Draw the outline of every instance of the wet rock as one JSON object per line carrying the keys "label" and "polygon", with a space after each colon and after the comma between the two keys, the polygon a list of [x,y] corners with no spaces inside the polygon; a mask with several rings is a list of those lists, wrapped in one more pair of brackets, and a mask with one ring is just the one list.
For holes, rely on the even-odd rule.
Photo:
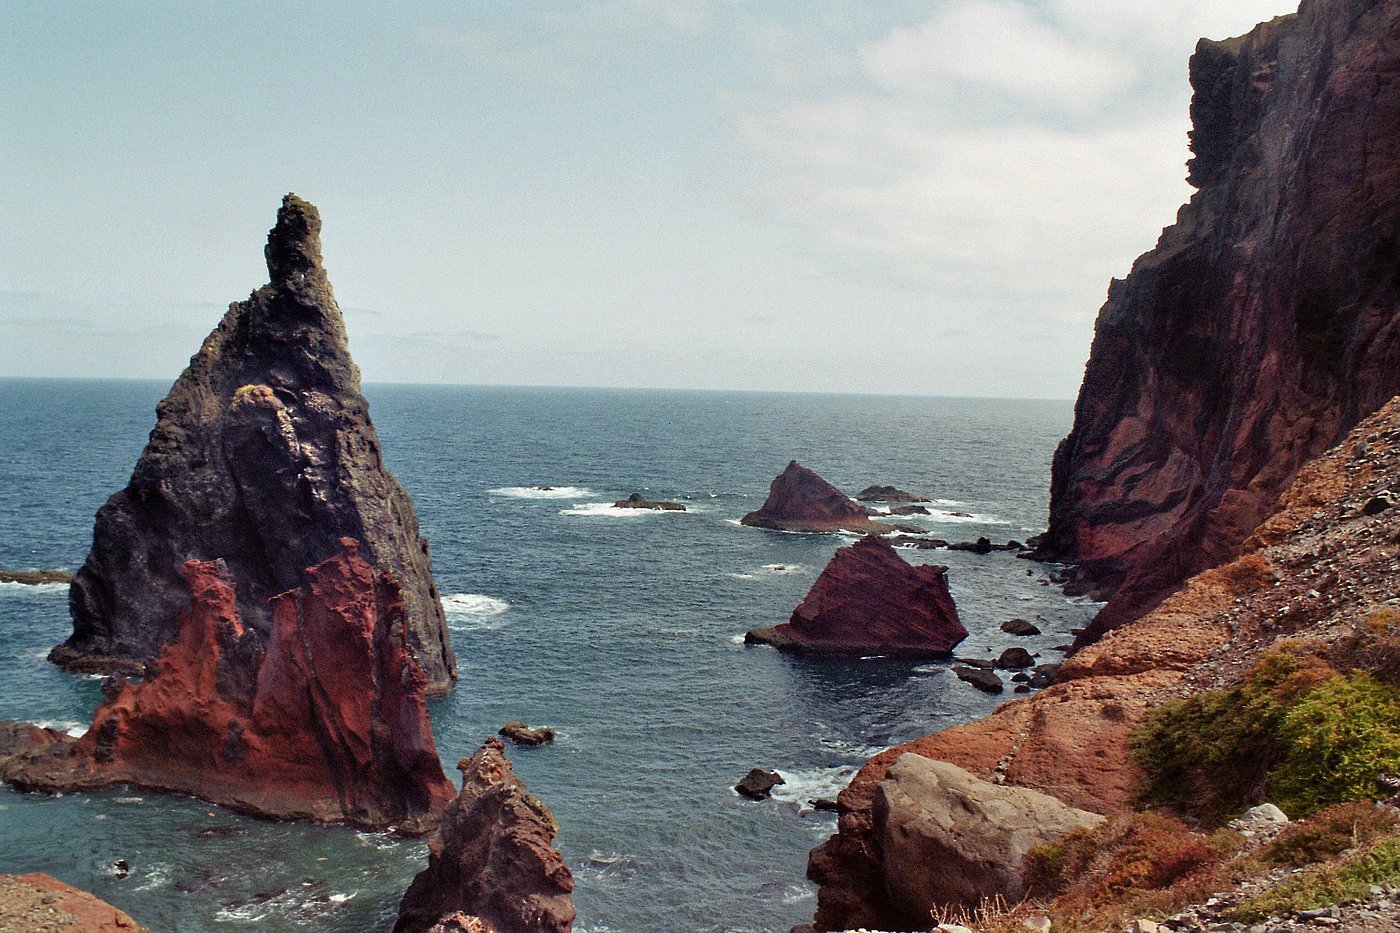
{"label": "wet rock", "polygon": [[639,493],[634,492],[627,499],[615,501],[614,508],[629,508],[668,511],[686,511],[686,507],[680,503],[665,501],[653,501],[647,500]]}
{"label": "wet rock", "polygon": [[952,543],[947,546],[949,550],[962,551],[978,554],[989,554],[993,550],[993,546],[989,539],[980,536],[975,542],[964,542]]}
{"label": "wet rock", "polygon": [[538,746],[554,742],[555,732],[553,728],[547,727],[532,728],[520,721],[508,721],[497,733],[515,744],[525,746]]}
{"label": "wet rock", "polygon": [[771,794],[772,787],[787,783],[778,772],[753,768],[733,788],[741,795],[757,800],[767,799]]}
{"label": "wet rock", "polygon": [[744,516],[740,522],[747,526],[789,531],[824,533],[843,531],[879,533],[905,532],[918,534],[923,530],[917,527],[877,522],[870,518],[871,510],[859,505],[818,475],[792,460],[771,485],[769,495],[761,508]]}
{"label": "wet rock", "polygon": [[1001,623],[1000,630],[1006,633],[1018,636],[1032,636],[1041,634],[1041,630],[1035,625],[1023,619],[1011,619]]}
{"label": "wet rock", "polygon": [[0,570],[0,583],[13,583],[25,585],[40,585],[72,582],[73,574],[67,571],[59,570],[15,571]]}
{"label": "wet rock", "polygon": [[894,506],[888,510],[888,514],[893,515],[929,515],[930,513],[926,507],[919,505]]}
{"label": "wet rock", "polygon": [[855,494],[854,498],[861,501],[888,503],[925,503],[931,500],[888,485],[871,485]]}
{"label": "wet rock", "polygon": [[987,693],[998,694],[1003,692],[1004,685],[1000,678],[993,672],[980,668],[960,666],[953,666],[953,672],[958,678]]}
{"label": "wet rock", "polygon": [[1033,658],[1028,651],[1019,647],[1012,647],[1003,651],[996,661],[996,668],[1010,670],[1018,670],[1031,667],[1035,663]]}

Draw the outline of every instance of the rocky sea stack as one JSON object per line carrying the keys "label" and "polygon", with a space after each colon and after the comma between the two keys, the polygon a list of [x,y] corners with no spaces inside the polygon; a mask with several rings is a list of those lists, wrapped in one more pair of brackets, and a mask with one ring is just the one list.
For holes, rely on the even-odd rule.
{"label": "rocky sea stack", "polygon": [[148,680],[128,684],[119,675],[109,678],[89,731],[79,739],[24,724],[6,723],[0,733],[0,777],[22,789],[67,792],[124,784],[189,794],[261,816],[347,822],[367,828],[422,832],[430,829],[455,792],[442,770],[430,728],[425,701],[426,678],[407,649],[407,611],[394,578],[360,558],[355,540],[340,541],[343,552],[305,571],[306,584],[270,600],[271,631],[263,633],[242,620],[235,582],[224,561],[187,561],[182,568],[188,603],[174,640],[163,648]]}
{"label": "rocky sea stack", "polygon": [[1041,558],[1079,563],[1081,576],[1117,593],[1080,643],[1147,611],[1192,574],[1231,558],[1301,467],[1343,438],[1351,427],[1400,392],[1400,99],[1400,7],[1366,0],[1313,0],[1237,39],[1200,42],[1189,66],[1193,96],[1189,181],[1199,190],[1125,280],[1113,282],[1100,315],[1072,429],[1054,458],[1050,526],[1037,551]]}
{"label": "rocky sea stack", "polygon": [[444,813],[442,822],[430,842],[429,866],[418,874],[400,904],[395,933],[427,933],[434,930],[475,930],[484,933],[569,933],[574,919],[572,874],[552,843],[559,827],[547,807],[527,791],[523,782],[515,775],[500,740],[490,737],[470,759],[464,758],[457,765],[463,776],[461,792]]}
{"label": "rocky sea stack", "polygon": [[53,661],[71,669],[136,673],[178,635],[180,614],[190,605],[182,568],[187,561],[222,561],[241,624],[267,637],[273,627],[274,596],[303,587],[306,569],[338,554],[342,536],[358,541],[362,559],[393,576],[401,592],[411,650],[426,675],[429,694],[445,693],[457,675],[444,616],[432,578],[427,540],[421,537],[410,498],[381,461],[379,444],[347,345],[343,320],[321,261],[320,218],[314,206],[290,194],[285,197],[265,250],[270,282],[230,308],[157,408],[158,421],[126,487],[110,498],[97,514],[91,551],[70,588],[73,635],[50,655]]}
{"label": "rocky sea stack", "polygon": [[787,531],[825,533],[843,531],[890,533],[897,531],[921,533],[921,528],[876,522],[870,518],[871,510],[859,505],[819,475],[794,460],[773,480],[768,497],[761,508],[744,516],[740,523],[749,526]]}
{"label": "rocky sea stack", "polygon": [[869,535],[854,544],[838,550],[786,624],[749,631],[744,641],[771,645],[786,651],[811,654],[876,654],[911,657],[945,657],[967,636],[949,591],[945,566],[912,566],[903,560],[892,545],[875,535]]}

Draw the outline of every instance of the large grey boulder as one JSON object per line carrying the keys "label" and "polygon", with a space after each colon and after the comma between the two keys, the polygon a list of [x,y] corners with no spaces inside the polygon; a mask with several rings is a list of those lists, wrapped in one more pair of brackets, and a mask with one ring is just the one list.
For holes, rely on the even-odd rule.
{"label": "large grey boulder", "polygon": [[873,797],[874,839],[887,893],[902,919],[911,924],[927,923],[933,907],[943,905],[975,906],[981,899],[1000,895],[1011,903],[1018,903],[1026,893],[1026,856],[1033,847],[1054,842],[1076,829],[1098,826],[1104,817],[1070,807],[1052,796],[1027,788],[997,785],[978,778],[953,764],[906,753],[895,762]]}

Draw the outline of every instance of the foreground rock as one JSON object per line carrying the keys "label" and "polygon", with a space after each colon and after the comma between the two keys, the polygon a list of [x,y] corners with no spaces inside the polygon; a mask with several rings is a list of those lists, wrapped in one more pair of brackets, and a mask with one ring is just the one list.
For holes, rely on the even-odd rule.
{"label": "foreground rock", "polygon": [[1003,705],[988,718],[918,739],[872,757],[842,793],[838,835],[811,852],[808,875],[819,884],[818,929],[892,928],[892,909],[885,879],[875,861],[874,796],[892,764],[908,753],[953,763],[983,779],[1037,789],[1078,808],[1104,814],[1131,810],[1140,773],[1129,754],[1129,738],[1151,706],[1195,692],[1228,687],[1279,639],[1301,636],[1327,645],[1345,642],[1368,615],[1394,598],[1394,569],[1400,557],[1400,512],[1394,509],[1367,516],[1360,507],[1380,490],[1400,486],[1400,398],[1357,426],[1343,444],[1303,469],[1234,562],[1197,575],[1152,612],[1112,633],[1059,666],[1037,665],[1028,683],[1046,685],[1042,693]]}
{"label": "foreground rock", "polygon": [[923,503],[930,502],[930,499],[887,485],[872,485],[858,492],[854,498],[860,501],[864,501],[888,503]]}
{"label": "foreground rock", "polygon": [[686,507],[680,503],[664,501],[648,501],[639,493],[633,493],[627,499],[615,501],[614,508],[628,508],[667,511],[686,511]]}
{"label": "foreground rock", "polygon": [[337,554],[341,536],[360,540],[364,559],[398,580],[407,617],[410,647],[428,678],[429,693],[446,692],[455,676],[455,663],[431,570],[427,542],[420,534],[410,498],[382,463],[378,441],[347,345],[343,321],[321,261],[320,219],[314,206],[288,194],[264,250],[271,282],[231,307],[157,408],[158,421],[126,487],[97,512],[92,549],[70,588],[73,634],[50,658],[72,670],[137,671],[175,638],[188,594],[180,570],[186,560],[223,560],[236,593],[241,623],[266,635],[272,626],[272,597],[303,586],[303,570]]}
{"label": "foreground rock", "polygon": [[8,571],[0,570],[0,583],[13,583],[25,585],[40,585],[62,583],[71,583],[73,576],[70,572],[58,570],[23,571]]}
{"label": "foreground rock", "polygon": [[442,922],[444,930],[484,930],[493,933],[569,933],[576,913],[572,904],[573,877],[553,844],[558,827],[548,808],[530,793],[513,771],[499,739],[491,738],[469,759],[462,759],[457,766],[462,773],[462,790],[443,815],[442,823],[430,841],[429,866],[417,875],[400,904],[395,933],[424,933]]}
{"label": "foreground rock", "polygon": [[22,875],[0,875],[0,930],[16,933],[140,933],[143,929],[129,915],[91,894],[66,884],[47,874],[33,873]]}
{"label": "foreground rock", "polygon": [[243,811],[266,816],[349,822],[367,828],[425,832],[453,796],[453,787],[442,772],[424,704],[426,678],[407,649],[407,613],[395,580],[363,560],[353,539],[342,540],[343,553],[307,570],[305,585],[270,600],[271,630],[265,634],[242,620],[233,578],[223,561],[188,561],[183,568],[188,604],[175,639],[163,649],[147,682],[109,682],[88,732],[80,739],[18,723],[0,727],[0,777],[22,789],[67,792],[122,784],[190,794]]}
{"label": "foreground rock", "polygon": [[1400,16],[1395,4],[1336,0],[1315,0],[1236,39],[1200,42],[1191,61],[1192,115],[1190,182],[1199,189],[1152,251],[1137,260],[1127,280],[1113,282],[1099,318],[1072,430],[1055,455],[1049,530],[1038,545],[1041,558],[1078,563],[1085,578],[1120,589],[1080,640],[1081,646],[1153,607],[1191,575],[1232,558],[1303,464],[1340,441],[1350,428],[1400,391],[1400,268],[1393,259],[1400,223]]}
{"label": "foreground rock", "polygon": [[773,480],[767,500],[761,508],[744,516],[740,523],[749,526],[789,531],[823,533],[843,531],[881,533],[904,532],[918,534],[923,530],[916,527],[877,522],[870,518],[871,510],[859,505],[814,472],[800,465],[794,460]]}
{"label": "foreground rock", "polygon": [[1027,854],[1033,847],[1054,842],[1073,831],[1098,825],[1104,817],[1067,806],[1053,797],[1029,789],[999,786],[979,779],[955,765],[905,753],[889,769],[886,777],[876,788],[873,805],[873,842],[879,875],[885,881],[896,929],[924,929],[934,907],[952,905],[975,908],[983,898],[1001,897],[1014,905],[1026,895]]}
{"label": "foreground rock", "polygon": [[752,630],[745,635],[746,643],[768,644],[786,651],[814,654],[877,654],[913,657],[946,657],[968,633],[961,623],[947,585],[946,566],[913,566],[905,562],[888,542],[872,534],[851,545],[838,550],[794,612],[789,622],[775,627]]}

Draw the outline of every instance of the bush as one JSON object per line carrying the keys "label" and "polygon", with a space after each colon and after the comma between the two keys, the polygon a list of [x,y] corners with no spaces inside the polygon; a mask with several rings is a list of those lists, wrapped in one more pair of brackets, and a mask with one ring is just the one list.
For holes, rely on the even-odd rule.
{"label": "bush", "polygon": [[1292,824],[1277,838],[1262,849],[1256,857],[1265,867],[1291,866],[1300,867],[1335,858],[1346,850],[1365,845],[1386,834],[1394,832],[1400,824],[1400,817],[1369,802],[1351,802],[1331,806],[1305,821]]}

